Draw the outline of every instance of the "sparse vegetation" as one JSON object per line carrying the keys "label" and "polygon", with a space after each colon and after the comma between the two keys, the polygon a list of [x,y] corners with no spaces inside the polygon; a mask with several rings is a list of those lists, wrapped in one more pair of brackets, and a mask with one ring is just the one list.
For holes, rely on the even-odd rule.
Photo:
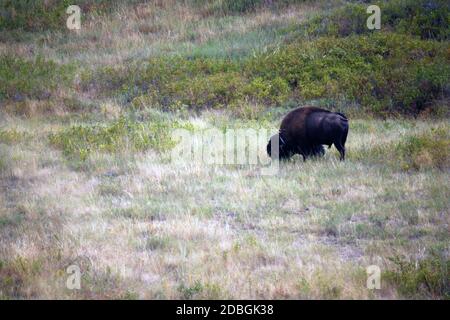
{"label": "sparse vegetation", "polygon": [[47,61],[41,56],[37,56],[32,62],[19,57],[4,54],[0,56],[0,101],[9,100],[22,101],[27,98],[44,99],[48,99],[58,87],[70,84],[70,81],[73,77],[73,67],[69,66],[61,66],[51,61]]}
{"label": "sparse vegetation", "polygon": [[62,132],[54,133],[50,134],[49,139],[51,144],[61,149],[66,156],[74,156],[84,161],[92,151],[105,152],[126,152],[143,151],[152,148],[159,151],[163,151],[171,148],[174,144],[170,136],[170,129],[183,126],[175,122],[171,124],[161,122],[145,123],[140,123],[124,117],[121,117],[105,126],[101,125],[85,126],[81,125],[73,126]]}
{"label": "sparse vegetation", "polygon": [[412,168],[416,169],[431,168],[439,168],[444,170],[450,168],[450,152],[447,151],[450,149],[450,136],[448,130],[443,128],[433,130],[431,134],[424,134],[417,136],[408,137],[404,143],[399,143],[397,149],[401,159],[402,165],[405,169]]}
{"label": "sparse vegetation", "polygon": [[[45,31],[50,30],[61,29],[61,25],[64,25],[67,17],[66,12],[67,6],[74,4],[68,0],[49,0],[45,1],[41,0],[4,0],[0,5],[0,14],[2,18],[0,21],[0,29],[17,30],[24,30],[30,32]],[[120,1],[114,0],[80,0],[76,3],[81,8],[83,13],[93,16],[112,12],[118,8]],[[130,4],[144,2],[137,0],[126,0]]]}
{"label": "sparse vegetation", "polygon": [[390,259],[396,268],[385,273],[385,277],[399,287],[400,292],[406,297],[413,298],[428,296],[432,298],[438,298],[442,297],[446,299],[450,298],[449,272],[450,268],[450,260],[444,256],[437,253],[433,252],[430,257],[416,261],[408,261],[403,257],[395,256]]}
{"label": "sparse vegetation", "polygon": [[415,116],[424,112],[435,114],[439,109],[439,101],[449,99],[448,82],[450,75],[446,43],[420,40],[411,36],[392,33],[379,34],[350,36],[346,38],[322,37],[316,40],[302,40],[243,61],[198,57],[192,59],[183,57],[153,58],[144,66],[114,69],[106,67],[87,77],[85,87],[92,83],[120,97],[126,102],[144,102],[148,106],[160,106],[165,110],[184,106],[191,109],[223,108],[248,101],[252,101],[269,106],[279,106],[291,100],[298,101],[306,101],[319,98],[327,98],[336,101],[345,99],[346,103],[356,104],[360,114],[369,112],[377,116],[385,116],[396,114]]}
{"label": "sparse vegetation", "polygon": [[[383,30],[387,30],[417,36],[423,39],[448,40],[450,35],[449,17],[450,13],[450,8],[446,0],[391,0],[389,1],[375,1],[371,3],[379,6],[382,13],[382,22]],[[323,35],[343,37],[350,35],[371,33],[366,26],[366,11],[367,5],[359,3],[349,3],[338,9],[324,14],[320,14],[306,24],[306,34],[309,36],[319,36]]]}
{"label": "sparse vegetation", "polygon": [[11,129],[9,130],[0,130],[0,143],[9,144],[16,144],[26,139],[28,135],[27,134],[27,133],[22,132],[15,129]]}
{"label": "sparse vegetation", "polygon": [[410,135],[403,137],[397,141],[378,146],[368,149],[366,149],[357,156],[360,159],[364,159],[369,158],[376,162],[383,163],[402,170],[421,170],[435,168],[446,170],[450,167],[450,152],[448,152],[450,145],[450,138],[448,128],[444,127],[436,127],[426,132],[421,132],[420,134]]}

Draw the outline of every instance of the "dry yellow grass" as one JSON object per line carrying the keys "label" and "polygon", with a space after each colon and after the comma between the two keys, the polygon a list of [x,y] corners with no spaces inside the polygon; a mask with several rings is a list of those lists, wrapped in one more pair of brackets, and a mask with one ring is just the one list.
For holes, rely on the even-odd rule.
{"label": "dry yellow grass", "polygon": [[[261,176],[250,168],[239,169],[227,166],[212,167],[197,163],[172,164],[152,151],[136,155],[94,153],[89,160],[89,171],[73,170],[60,153],[48,147],[43,138],[53,125],[45,121],[38,124],[24,120],[10,119],[6,125],[14,124],[34,137],[29,143],[22,142],[19,146],[1,145],[2,153],[10,157],[9,168],[2,170],[2,201],[0,205],[1,218],[4,224],[0,238],[1,244],[2,278],[16,279],[17,287],[12,293],[9,286],[2,285],[3,296],[30,298],[261,298],[397,298],[401,296],[391,284],[382,281],[382,290],[371,291],[366,288],[366,267],[375,263],[384,271],[392,267],[388,258],[400,253],[417,260],[430,245],[448,245],[448,172],[432,170],[402,173],[385,166],[354,158],[363,149],[401,138],[403,129],[410,128],[411,122],[396,125],[387,131],[383,121],[358,121],[348,141],[349,159],[344,163],[338,162],[336,152],[329,152],[324,159],[305,162],[299,160],[283,164],[277,176]],[[67,277],[66,268],[71,264],[79,265],[82,271],[81,290],[70,290],[65,287]],[[420,122],[409,133],[418,132],[449,124]],[[211,114],[190,121],[208,126]],[[380,131],[384,131],[382,139],[377,139]],[[14,223],[15,217],[20,217],[20,222]],[[417,221],[411,218],[415,213],[418,217]]]}

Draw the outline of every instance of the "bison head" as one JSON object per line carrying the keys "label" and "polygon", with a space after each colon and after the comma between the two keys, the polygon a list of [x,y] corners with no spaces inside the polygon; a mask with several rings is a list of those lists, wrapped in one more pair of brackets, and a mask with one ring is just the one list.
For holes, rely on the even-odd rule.
{"label": "bison head", "polygon": [[279,150],[278,154],[280,159],[286,159],[292,156],[294,153],[284,139],[278,134],[272,136],[267,145],[267,152],[270,158],[271,156],[272,158],[272,139],[278,139],[279,145]]}
{"label": "bison head", "polygon": [[317,157],[321,157],[325,155],[325,151],[322,145],[316,145],[305,147],[306,146],[301,147],[297,145],[298,146],[293,146],[286,142],[284,138],[278,134],[272,136],[267,145],[267,152],[270,157],[272,157],[272,139],[278,139],[279,145],[279,159],[287,159],[291,157],[295,154],[301,154],[304,158],[310,156]]}

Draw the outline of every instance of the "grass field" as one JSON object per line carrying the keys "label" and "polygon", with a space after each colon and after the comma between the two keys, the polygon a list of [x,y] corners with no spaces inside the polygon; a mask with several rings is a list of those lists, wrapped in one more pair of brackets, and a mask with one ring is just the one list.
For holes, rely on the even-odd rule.
{"label": "grass field", "polygon": [[[405,80],[404,87],[412,90],[386,93],[397,95],[388,109],[380,92],[379,109],[368,109],[372,100],[348,93],[359,91],[350,85],[355,74],[348,74],[344,64],[335,70],[346,87],[338,87],[339,81],[327,83],[330,97],[305,86],[293,90],[280,70],[279,82],[270,82],[262,69],[253,70],[247,59],[283,48],[299,38],[308,41],[301,30],[307,21],[346,5],[345,1],[295,1],[279,8],[252,7],[249,12],[215,14],[215,6],[196,6],[187,2],[133,2],[89,15],[78,34],[56,29],[40,31],[1,30],[0,55],[0,133],[0,299],[57,298],[168,299],[398,299],[403,298],[448,299],[450,295],[449,273],[450,259],[450,143],[448,91],[448,40],[413,39],[409,43],[435,55],[421,59],[424,66],[432,65],[420,75],[432,77],[427,86],[417,90],[413,81]],[[170,156],[174,144],[169,135],[176,127],[198,132],[208,128],[278,128],[283,115],[296,105],[307,102],[346,112],[350,120],[346,162],[340,162],[336,149],[327,149],[325,157],[304,162],[298,157],[280,164],[279,172],[272,176],[261,175],[259,166],[216,165],[187,161],[175,164]],[[146,63],[169,55],[182,60],[169,71],[154,72]],[[368,290],[366,267],[377,264],[381,271],[381,290]],[[81,267],[81,288],[73,291],[66,286],[69,265]],[[415,117],[394,112],[407,101],[420,111]],[[235,83],[246,88],[240,96],[227,96],[232,88],[222,83]],[[420,50],[401,49],[419,59]],[[322,42],[313,40],[312,48],[327,44],[327,35]],[[246,69],[244,79],[239,78],[241,62]],[[195,64],[196,59],[210,61],[211,65]],[[363,62],[345,62],[358,69]],[[364,34],[360,45],[369,51]],[[280,67],[282,57],[271,62]],[[11,72],[8,65],[19,66]],[[405,75],[412,71],[405,65]],[[266,157],[264,148],[258,154]]]}

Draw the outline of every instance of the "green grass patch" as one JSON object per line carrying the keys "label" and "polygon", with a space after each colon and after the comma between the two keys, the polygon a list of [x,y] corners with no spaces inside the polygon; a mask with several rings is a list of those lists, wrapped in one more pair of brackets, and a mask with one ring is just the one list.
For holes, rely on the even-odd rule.
{"label": "green grass patch", "polygon": [[29,60],[16,56],[2,54],[0,57],[0,101],[6,99],[13,99],[17,101],[21,101],[27,98],[44,99],[48,99],[51,95],[58,87],[62,87],[71,83],[74,75],[74,70],[73,66],[66,66],[60,65],[50,60],[45,60],[42,56],[38,56],[33,60]]}
{"label": "green grass patch", "polygon": [[183,299],[192,299],[201,295],[204,290],[204,286],[200,281],[196,281],[194,284],[190,285],[181,284],[177,289]]}
{"label": "green grass patch", "polygon": [[169,149],[174,146],[174,142],[170,137],[170,130],[174,128],[184,126],[176,122],[171,124],[163,122],[138,122],[122,116],[122,117],[105,125],[100,124],[88,125],[78,125],[72,126],[57,133],[53,133],[49,135],[49,140],[52,145],[62,150],[66,156],[73,156],[81,160],[86,160],[92,152],[119,152],[128,151],[135,152],[153,149],[161,152]]}
{"label": "green grass patch", "polygon": [[26,140],[28,137],[29,139],[29,134],[15,129],[3,129],[5,130],[0,130],[0,143],[5,143],[3,144],[11,145],[19,143]]}
{"label": "green grass patch", "polygon": [[377,115],[402,114],[414,115],[433,107],[433,101],[448,97],[447,83],[450,76],[450,68],[448,62],[447,45],[432,41],[423,41],[410,36],[391,33],[376,33],[369,35],[361,35],[344,38],[324,37],[311,41],[301,41],[293,43],[273,52],[266,53],[250,60],[248,68],[253,75],[268,79],[279,77],[289,83],[294,97],[301,100],[328,98],[336,100],[344,99],[350,102],[356,102],[366,112],[368,111]]}
{"label": "green grass patch", "polygon": [[390,257],[390,260],[394,265],[393,269],[383,273],[382,277],[395,286],[401,295],[408,298],[441,298],[450,299],[450,287],[449,276],[450,260],[441,255],[433,253],[429,257],[416,261],[411,261],[399,256]]}
{"label": "green grass patch", "polygon": [[365,161],[371,161],[391,166],[394,168],[405,170],[412,170],[439,169],[444,170],[450,168],[450,135],[448,129],[441,127],[439,128],[434,128],[427,132],[403,137],[398,141],[390,143],[386,145],[378,145],[370,149],[363,150],[355,155],[358,160]]}
{"label": "green grass patch", "polygon": [[[312,41],[306,40],[285,45],[277,49],[240,61],[218,58],[154,57],[142,64],[104,68],[82,75],[83,88],[96,87],[103,97],[114,93],[124,104],[130,103],[134,108],[155,107],[165,110],[218,108],[243,109],[249,106],[259,112],[261,104],[265,108],[282,105],[292,101],[299,103],[318,99],[331,101],[331,108],[338,101],[346,101],[345,105],[358,108],[360,113],[371,113],[378,116],[428,114],[439,113],[442,108],[439,103],[449,98],[448,81],[450,77],[450,67],[446,43],[421,40],[412,36],[393,33],[377,33],[369,35],[358,35],[344,38],[322,37]],[[255,114],[247,111],[237,114]]]}
{"label": "green grass patch", "polygon": [[171,240],[168,236],[161,236],[149,235],[149,236],[146,241],[145,245],[145,249],[147,250],[154,251],[164,249],[170,246]]}
{"label": "green grass patch", "polygon": [[442,169],[450,168],[450,132],[444,128],[431,130],[431,133],[408,137],[402,142],[397,145],[396,150],[396,154],[398,154],[401,164],[404,169],[413,169],[418,170],[432,167]]}
{"label": "green grass patch", "polygon": [[240,108],[244,103],[249,101],[267,104],[276,104],[285,101],[289,96],[290,88],[284,79],[277,77],[270,79],[264,79],[260,77],[249,77],[243,70],[244,66],[240,63],[229,59],[166,57],[157,57],[149,60],[143,65],[136,65],[115,68],[109,67],[103,68],[92,73],[83,73],[84,82],[83,86],[87,88],[92,85],[98,87],[103,93],[114,93],[125,103],[129,102],[134,109],[140,109],[148,107],[155,107],[171,111],[187,108],[197,110],[208,108]]}
{"label": "green grass patch", "polygon": [[20,225],[25,218],[25,214],[23,212],[19,212],[11,215],[4,215],[0,216],[0,230],[7,227],[16,227]]}
{"label": "green grass patch", "polygon": [[[38,276],[42,270],[42,259],[29,259],[19,256],[11,260],[4,261],[0,260],[0,298],[17,299],[25,294],[24,287],[29,283],[31,279]],[[33,295],[34,290],[32,290],[27,294]]]}
{"label": "green grass patch", "polygon": [[0,20],[0,29],[22,29],[28,31],[40,31],[48,29],[54,29],[58,28],[63,29],[65,26],[65,20],[68,16],[64,10],[72,3],[68,0],[58,1],[47,1],[37,0],[33,1],[25,0],[4,0],[0,5],[0,13],[2,18]]}
{"label": "green grass patch", "polygon": [[[35,32],[49,30],[57,30],[66,31],[66,19],[70,16],[65,12],[69,6],[75,4],[80,7],[83,19],[86,15],[93,16],[112,12],[118,8],[120,3],[125,1],[109,0],[80,0],[75,3],[69,0],[5,0],[0,3],[0,29],[13,30],[19,29],[20,30]],[[143,1],[135,0],[127,0],[127,4],[133,4]]]}
{"label": "green grass patch", "polygon": [[[387,1],[377,1],[369,3],[380,6],[381,13],[381,30],[390,30],[419,37],[423,39],[448,40],[450,36],[450,30],[449,26],[450,16],[450,7],[447,0],[391,0]],[[333,11],[317,15],[316,17],[307,22],[300,31],[301,36],[310,36],[308,37],[327,36],[344,37],[354,34],[361,34],[374,32],[366,27],[366,22],[369,15],[366,11],[369,4],[360,4],[350,3]]]}

